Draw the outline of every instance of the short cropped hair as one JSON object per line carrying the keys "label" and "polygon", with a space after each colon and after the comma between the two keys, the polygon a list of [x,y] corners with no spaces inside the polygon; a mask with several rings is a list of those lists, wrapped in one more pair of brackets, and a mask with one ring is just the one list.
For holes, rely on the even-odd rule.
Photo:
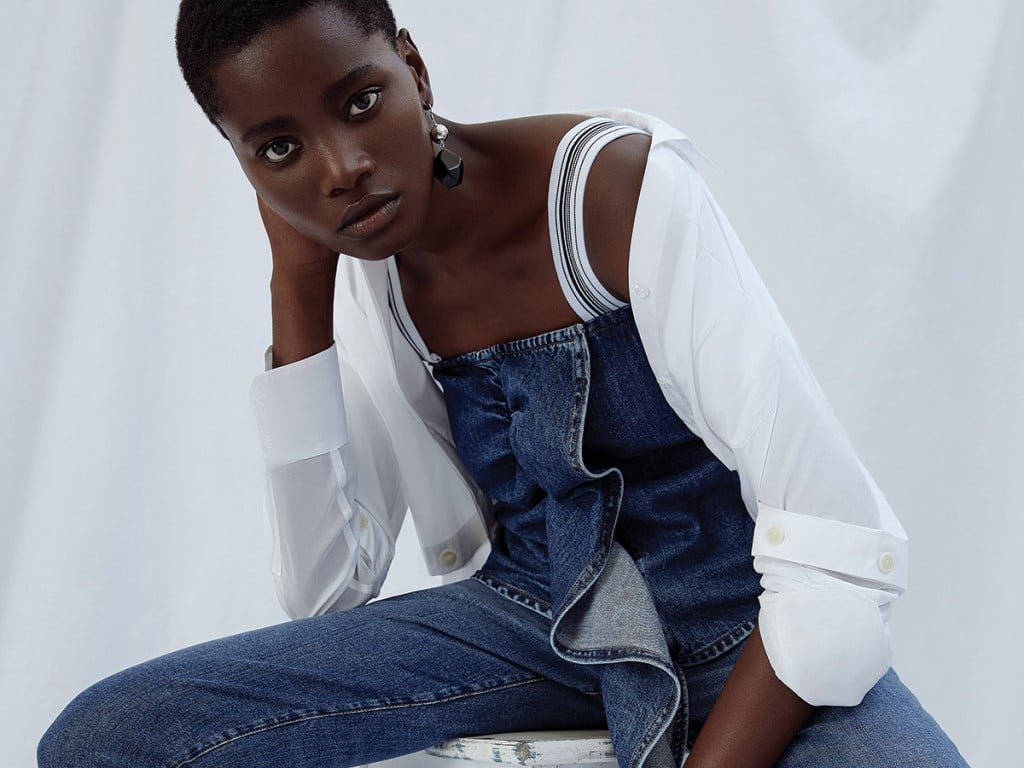
{"label": "short cropped hair", "polygon": [[185,80],[196,101],[213,124],[221,131],[217,120],[223,109],[222,97],[217,92],[212,75],[214,68],[228,57],[240,51],[262,32],[273,25],[291,20],[309,8],[320,4],[341,8],[367,36],[380,33],[394,45],[397,35],[397,25],[388,0],[181,0],[175,38],[178,62]]}

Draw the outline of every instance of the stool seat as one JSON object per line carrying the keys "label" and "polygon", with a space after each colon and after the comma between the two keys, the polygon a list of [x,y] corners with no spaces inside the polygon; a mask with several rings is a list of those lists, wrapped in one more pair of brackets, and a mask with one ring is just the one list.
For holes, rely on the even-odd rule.
{"label": "stool seat", "polygon": [[484,765],[506,764],[534,768],[561,768],[565,766],[587,765],[591,768],[615,768],[617,764],[609,733],[605,730],[516,732],[463,737],[449,740],[426,750],[428,754],[438,757],[474,762]]}

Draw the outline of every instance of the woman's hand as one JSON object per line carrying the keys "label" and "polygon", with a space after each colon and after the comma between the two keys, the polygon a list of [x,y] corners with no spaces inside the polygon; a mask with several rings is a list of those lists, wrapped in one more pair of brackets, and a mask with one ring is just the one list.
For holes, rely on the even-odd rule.
{"label": "woman's hand", "polygon": [[257,196],[259,212],[270,243],[273,262],[276,270],[279,267],[285,269],[307,267],[313,265],[321,265],[325,262],[336,264],[339,254],[318,243],[311,240],[297,231],[282,217],[267,205],[261,197]]}
{"label": "woman's hand", "polygon": [[303,359],[327,349],[333,342],[333,300],[339,254],[301,234],[257,196],[259,210],[270,244],[273,263],[271,286],[273,365],[277,367]]}

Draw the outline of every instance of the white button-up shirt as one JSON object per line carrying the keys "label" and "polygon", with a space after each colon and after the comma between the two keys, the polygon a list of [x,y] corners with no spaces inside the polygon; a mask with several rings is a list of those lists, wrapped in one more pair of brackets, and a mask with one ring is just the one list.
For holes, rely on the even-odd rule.
{"label": "white button-up shirt", "polygon": [[[696,168],[703,158],[686,136],[659,120],[623,109],[591,113],[635,125],[651,133],[652,140],[634,222],[629,265],[630,301],[647,357],[668,402],[686,425],[729,468],[738,471],[743,501],[754,520],[753,567],[762,575],[759,626],[769,660],[778,678],[808,702],[819,705],[855,705],[890,665],[889,606],[907,585],[907,535],[859,459],[736,235]],[[269,522],[274,543],[273,568],[281,603],[294,618],[357,606],[378,594],[393,555],[395,538],[410,509],[430,572],[455,577],[468,575],[466,566],[487,542],[486,501],[461,463],[452,444],[443,398],[422,361],[400,332],[387,305],[387,263],[342,258],[337,279],[335,346],[307,359],[258,375],[251,389],[267,468]]]}

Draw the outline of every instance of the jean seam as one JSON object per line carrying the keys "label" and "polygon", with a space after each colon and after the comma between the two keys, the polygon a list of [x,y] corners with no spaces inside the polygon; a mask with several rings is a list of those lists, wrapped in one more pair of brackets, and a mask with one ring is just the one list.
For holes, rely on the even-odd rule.
{"label": "jean seam", "polygon": [[173,768],[180,768],[191,764],[214,751],[244,738],[284,727],[321,719],[374,712],[405,709],[445,703],[473,697],[479,695],[545,681],[544,677],[537,676],[526,679],[502,684],[478,690],[468,691],[422,702],[410,702],[399,704],[386,704],[362,707],[345,711],[323,712],[298,717],[280,722],[264,722],[243,733],[235,734],[202,748],[198,753],[182,760],[167,764]]}
{"label": "jean seam", "polygon": [[549,603],[536,597],[527,591],[490,574],[485,567],[473,574],[472,579],[484,585],[504,598],[541,616],[548,619],[552,619],[552,611]]}
{"label": "jean seam", "polygon": [[[548,331],[523,339],[498,343],[482,349],[466,352],[445,359],[434,365],[435,369],[439,368],[442,374],[449,369],[482,364],[491,361],[499,361],[503,359],[576,342],[581,338],[587,340],[593,336],[606,330],[620,326],[632,320],[630,305],[626,306],[598,316],[590,320]],[[609,317],[626,309],[630,309],[630,313],[624,313],[619,317]]]}
{"label": "jean seam", "polygon": [[678,664],[683,667],[698,665],[715,659],[731,650],[748,638],[756,626],[757,622],[757,614],[745,619],[710,642],[699,648],[679,655]]}

